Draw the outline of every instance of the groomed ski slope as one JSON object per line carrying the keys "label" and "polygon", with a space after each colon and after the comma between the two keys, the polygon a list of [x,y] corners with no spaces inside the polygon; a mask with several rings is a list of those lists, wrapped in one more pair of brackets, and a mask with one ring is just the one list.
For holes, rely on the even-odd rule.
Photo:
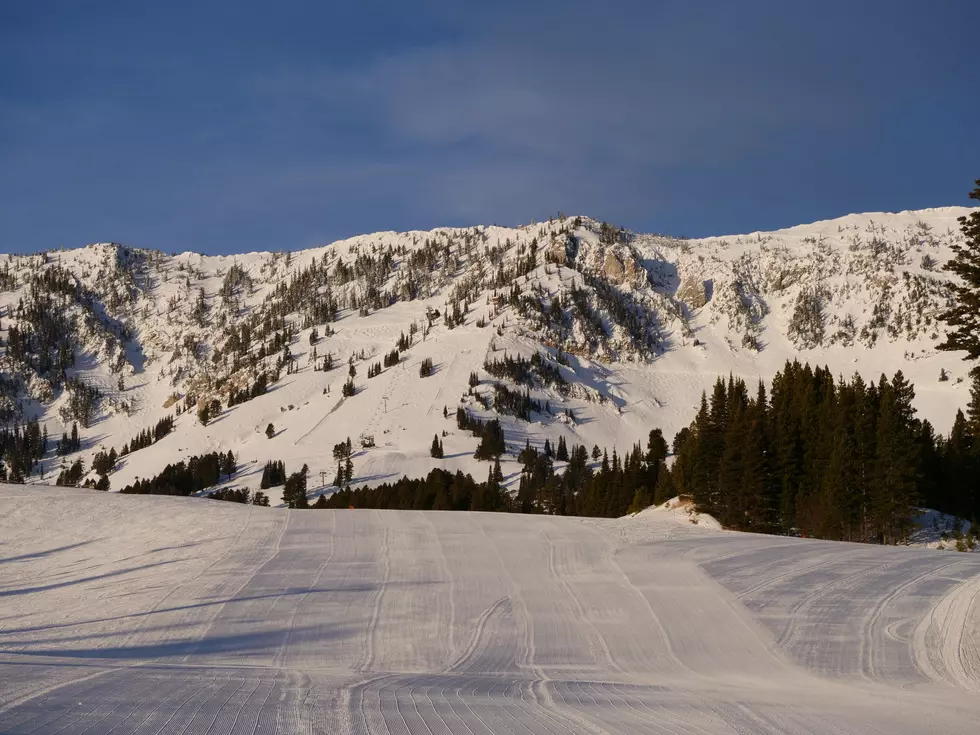
{"label": "groomed ski slope", "polygon": [[293,512],[198,500],[7,486],[0,488],[0,733],[357,733],[470,734],[653,733],[703,735],[714,733],[974,733],[980,718],[980,560],[972,555],[738,534],[691,525],[685,514],[654,509],[619,521],[509,515],[355,510]]}

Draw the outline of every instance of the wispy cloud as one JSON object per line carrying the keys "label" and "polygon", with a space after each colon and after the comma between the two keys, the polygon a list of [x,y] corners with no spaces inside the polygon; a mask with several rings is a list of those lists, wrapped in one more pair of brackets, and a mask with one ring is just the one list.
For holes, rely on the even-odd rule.
{"label": "wispy cloud", "polygon": [[[971,67],[962,60],[978,5],[950,0],[944,11],[927,12],[909,0],[860,6],[840,0],[809,6],[772,0],[690,3],[649,0],[463,3],[437,0],[394,6],[387,0],[368,4],[310,4],[272,13],[248,2],[231,18],[224,3],[195,2],[194,23],[162,6],[149,17],[125,4],[103,14],[66,6],[58,18],[34,10],[12,30],[0,27],[0,112],[0,192],[12,213],[0,223],[0,239],[40,246],[95,237],[183,247],[280,247],[378,229],[529,220],[563,209],[611,219],[627,226],[693,234],[788,225],[856,209],[944,204],[933,182],[967,166],[969,127],[978,103],[959,87]],[[902,186],[895,161],[928,148],[916,161],[916,186]]]}

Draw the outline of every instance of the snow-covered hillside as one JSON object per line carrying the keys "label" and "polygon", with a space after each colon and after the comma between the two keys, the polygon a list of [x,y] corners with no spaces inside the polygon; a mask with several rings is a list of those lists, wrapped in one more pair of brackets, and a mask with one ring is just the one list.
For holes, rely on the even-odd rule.
{"label": "snow-covered hillside", "polygon": [[[87,472],[98,449],[117,449],[177,410],[175,430],[157,443],[122,458],[110,478],[113,489],[155,474],[172,461],[213,450],[234,451],[241,471],[233,484],[256,487],[265,460],[283,460],[290,472],[307,463],[315,484],[330,483],[336,468],[330,449],[348,436],[354,441],[354,484],[423,474],[433,466],[465,470],[482,480],[487,468],[471,458],[477,440],[456,428],[454,413],[460,404],[481,418],[500,415],[509,447],[553,441],[625,449],[659,427],[668,438],[690,422],[701,392],[721,374],[768,380],[789,358],[825,365],[847,377],[857,371],[869,379],[900,369],[915,383],[917,409],[941,432],[948,432],[956,409],[966,404],[966,366],[956,354],[936,352],[943,328],[934,318],[951,300],[943,265],[960,235],[956,219],[970,209],[943,208],[896,214],[855,215],[769,233],[691,240],[629,233],[585,218],[562,218],[518,228],[486,227],[365,235],[302,252],[255,253],[231,256],[173,255],[110,244],[24,256],[0,256],[1,417],[11,422],[38,419],[53,441],[78,420],[82,447],[59,456],[50,450],[28,482],[53,482],[62,467],[81,457]],[[495,384],[539,402],[523,419],[507,408],[507,392],[494,407]],[[487,363],[539,353],[542,359],[524,368],[487,372]],[[216,400],[221,408],[205,426],[198,418],[197,406]],[[432,437],[444,433],[444,459],[429,457]],[[355,395],[343,396],[353,364]],[[434,364],[430,377],[419,377],[426,359]],[[402,342],[396,365],[384,359]],[[361,436],[373,437],[373,447],[360,448]],[[503,463],[505,475],[515,475],[516,464]]]}

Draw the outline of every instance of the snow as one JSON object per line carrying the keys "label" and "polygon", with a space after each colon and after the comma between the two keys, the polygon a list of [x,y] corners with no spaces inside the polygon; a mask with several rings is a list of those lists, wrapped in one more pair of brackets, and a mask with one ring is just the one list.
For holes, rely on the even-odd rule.
{"label": "snow", "polygon": [[489,514],[377,511],[288,511],[197,500],[4,485],[0,490],[0,732],[281,733],[733,733],[969,733],[980,718],[980,559],[972,555],[742,534],[691,524],[680,502],[618,520]]}
{"label": "snow", "polygon": [[705,529],[720,531],[723,527],[712,515],[696,511],[693,501],[689,498],[674,497],[662,504],[653,506],[632,515],[632,517],[647,519],[660,523],[667,522],[681,525],[692,524]]}
{"label": "snow", "polygon": [[[659,427],[668,440],[692,420],[701,394],[720,376],[769,381],[789,358],[826,366],[846,378],[859,371],[867,381],[900,368],[916,388],[915,408],[941,433],[948,432],[956,411],[967,403],[966,365],[958,354],[936,351],[940,329],[933,320],[948,275],[919,266],[926,253],[943,264],[958,236],[956,218],[970,209],[950,207],[915,212],[863,214],[766,233],[687,241],[639,234],[627,245],[603,246],[588,219],[580,230],[579,267],[594,272],[620,257],[625,267],[611,269],[621,288],[663,319],[664,348],[648,358],[639,355],[619,326],[612,330],[608,349],[575,352],[562,372],[573,388],[567,397],[547,385],[534,388],[532,397],[550,404],[553,414],[534,415],[532,422],[501,418],[510,448],[558,441],[625,451]],[[452,286],[479,266],[464,257],[460,272],[447,275],[430,297],[400,302],[364,317],[345,309],[331,326],[337,333],[316,343],[319,356],[331,352],[338,366],[329,373],[312,370],[308,328],[300,330],[290,348],[299,370],[274,384],[268,394],[229,409],[203,427],[192,410],[176,418],[176,430],[160,442],[122,459],[110,478],[113,491],[160,472],[166,464],[209,451],[234,451],[243,470],[229,484],[257,489],[264,462],[281,458],[290,473],[308,464],[314,484],[311,495],[327,490],[336,470],[330,451],[340,440],[373,434],[377,447],[355,452],[353,485],[376,484],[406,475],[418,478],[437,466],[486,477],[486,465],[471,458],[477,440],[456,428],[453,412],[462,403],[477,416],[491,417],[467,396],[469,373],[478,371],[488,392],[486,358],[553,350],[542,333],[506,307],[485,329],[476,326],[477,318],[489,316],[490,288],[472,303],[466,324],[449,330],[438,320],[427,338],[404,353],[405,361],[368,380],[365,374],[428,309],[444,309]],[[144,270],[118,276],[119,246],[105,244],[41,255],[6,257],[21,274],[60,262],[107,303],[122,303],[111,318],[127,325],[133,338],[122,343],[97,323],[89,329],[74,373],[103,390],[108,400],[93,426],[82,431],[83,451],[64,458],[49,456],[31,482],[52,483],[62,465],[81,457],[87,470],[99,448],[117,448],[173,411],[171,395],[206,394],[220,377],[210,358],[226,331],[216,323],[261,308],[279,286],[315,260],[393,248],[414,249],[427,238],[466,233],[480,238],[477,248],[510,241],[509,259],[534,236],[544,244],[559,222],[515,228],[492,227],[367,235],[291,254],[253,253],[230,256],[148,253]],[[816,287],[828,289],[825,310],[828,335],[850,317],[866,325],[880,301],[892,304],[895,335],[883,330],[875,342],[834,343],[806,350],[787,334],[797,294]],[[541,263],[526,282],[552,295],[583,279],[581,271]],[[58,417],[64,394],[49,402],[25,401],[25,418],[38,417],[55,439],[71,424]],[[218,292],[231,265],[245,269],[255,284],[232,305],[224,305]],[[348,358],[363,351],[365,360],[356,359],[358,394],[342,401]],[[3,330],[8,330],[21,289],[0,294]],[[701,306],[683,303],[681,282],[699,284],[709,300]],[[200,290],[205,291],[210,322],[199,326],[189,313]],[[432,459],[428,451],[434,434],[444,433],[445,459]],[[426,357],[437,367],[433,377],[420,379],[417,366]],[[504,461],[503,472],[513,481],[520,469],[512,457]],[[191,339],[204,346],[201,356],[192,355],[183,344]],[[122,357],[123,391],[111,366]],[[128,283],[136,291],[132,303],[118,295]],[[741,344],[747,335],[759,341],[761,352]],[[33,395],[43,398],[45,385],[30,383]],[[873,242],[887,243],[883,253],[873,254]],[[211,393],[225,404],[228,396],[218,388]],[[264,436],[269,422],[277,429],[273,439]],[[942,369],[951,379],[939,382]]]}
{"label": "snow", "polygon": [[919,508],[918,513],[912,520],[915,527],[910,539],[911,546],[944,550],[969,551],[980,551],[980,544],[975,541],[971,542],[970,535],[972,528],[971,522],[933,509]]}

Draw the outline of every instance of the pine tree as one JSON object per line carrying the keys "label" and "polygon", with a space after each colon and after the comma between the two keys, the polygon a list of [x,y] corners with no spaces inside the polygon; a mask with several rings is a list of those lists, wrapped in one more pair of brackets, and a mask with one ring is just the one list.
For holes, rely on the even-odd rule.
{"label": "pine tree", "polygon": [[639,487],[635,492],[627,512],[631,514],[638,513],[651,505],[653,501],[652,496],[645,487]]}
{"label": "pine tree", "polygon": [[292,474],[286,481],[283,492],[283,500],[289,508],[298,509],[308,508],[309,506],[307,495],[307,483],[308,467],[305,463],[300,471]]}
{"label": "pine tree", "polygon": [[564,437],[559,437],[558,443],[555,455],[556,461],[566,462],[569,460],[569,456],[567,446]]}
{"label": "pine tree", "polygon": [[968,427],[972,436],[976,437],[980,437],[980,370],[976,370],[971,375],[970,400],[968,404],[966,417],[968,422]]}
{"label": "pine tree", "polygon": [[889,384],[883,375],[879,383],[881,406],[877,428],[874,475],[871,490],[871,516],[875,535],[884,543],[892,543],[906,537],[910,523],[911,506],[916,501],[919,475],[918,448],[913,431],[917,429],[912,423],[913,410],[911,404],[914,393],[899,371]]}
{"label": "pine tree", "polygon": [[235,473],[237,469],[235,457],[232,451],[230,449],[223,459],[221,472],[229,478]]}
{"label": "pine tree", "polygon": [[201,424],[205,426],[209,423],[211,414],[210,405],[207,401],[201,401],[198,407],[198,418]]}
{"label": "pine tree", "polygon": [[430,448],[430,453],[431,457],[436,458],[442,458],[444,457],[442,444],[439,438],[438,434],[434,435],[432,444]]}
{"label": "pine tree", "polygon": [[[954,258],[946,264],[945,269],[959,276],[963,283],[949,283],[956,296],[956,305],[938,316],[951,327],[944,342],[938,346],[941,350],[966,351],[965,360],[980,360],[980,211],[974,211],[970,215],[957,218],[966,243],[953,245]],[[975,188],[969,195],[970,199],[980,200],[980,179],[977,179]],[[975,366],[974,373],[980,369]]]}

